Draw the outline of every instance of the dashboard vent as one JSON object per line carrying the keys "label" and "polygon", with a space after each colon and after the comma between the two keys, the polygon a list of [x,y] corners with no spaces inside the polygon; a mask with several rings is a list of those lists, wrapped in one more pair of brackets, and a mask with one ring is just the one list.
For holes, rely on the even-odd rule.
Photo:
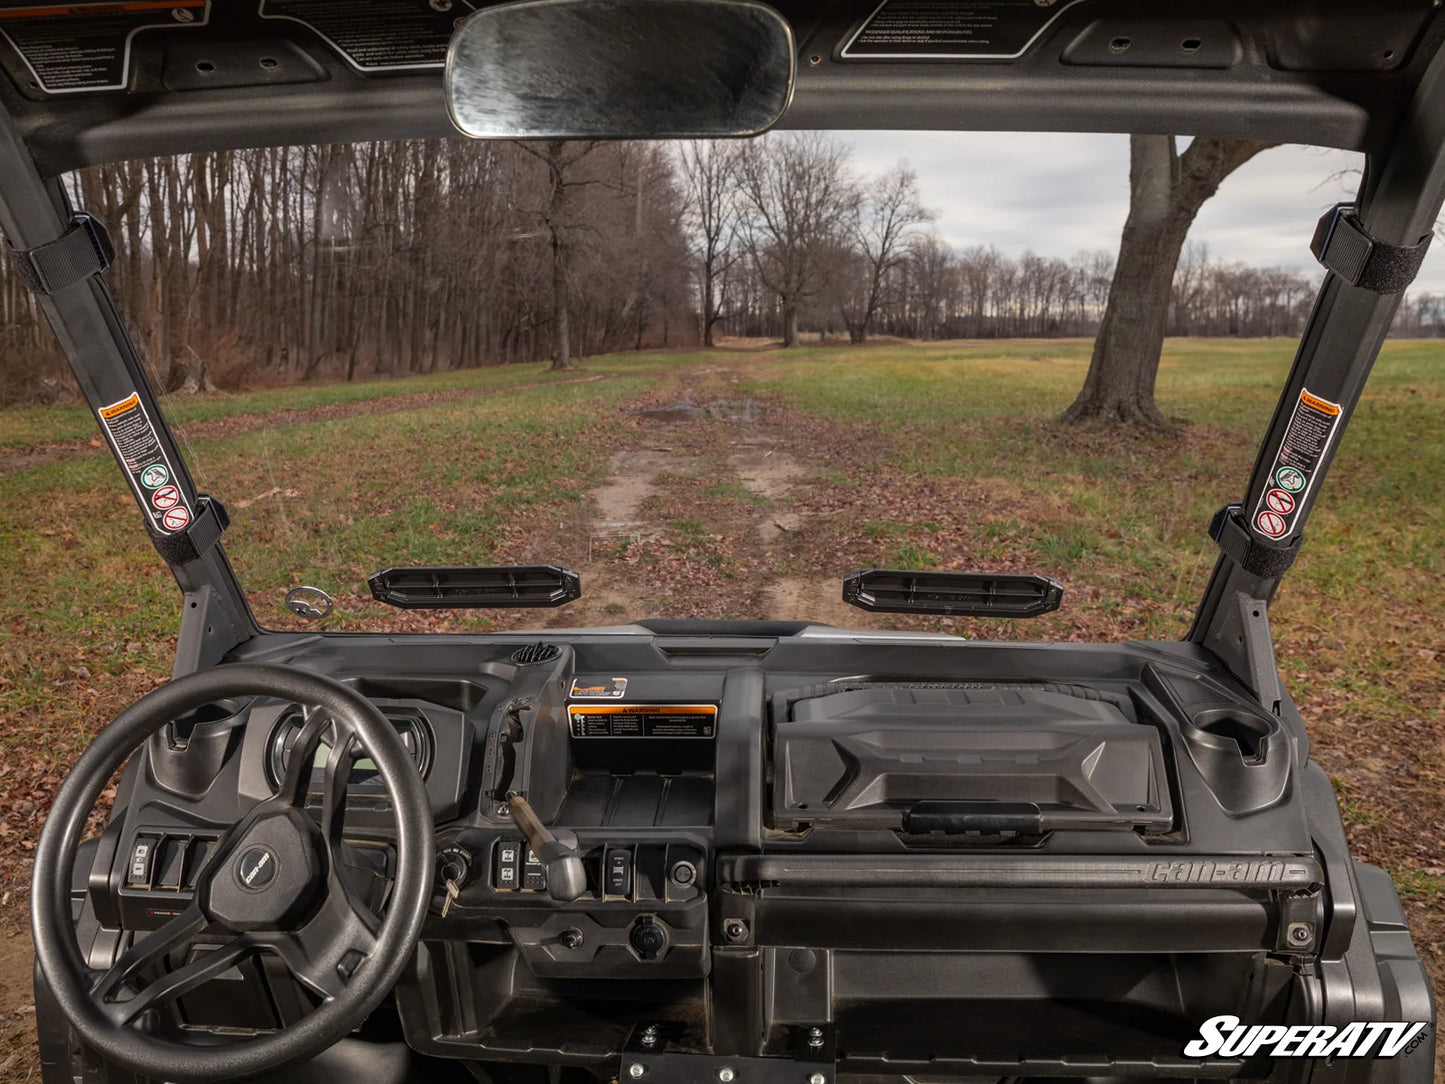
{"label": "dashboard vent", "polygon": [[1029,618],[1058,610],[1063,594],[1062,585],[1044,576],[1017,574],[986,574],[878,569],[869,569],[851,573],[843,582],[843,601],[868,611],[899,613],[925,613],[958,616]]}
{"label": "dashboard vent", "polygon": [[513,653],[511,657],[513,662],[523,665],[545,662],[557,658],[561,653],[560,648],[554,644],[540,641],[523,646]]}
{"label": "dashboard vent", "polygon": [[534,607],[552,607],[564,605],[581,596],[580,580],[576,571],[556,566],[490,566],[486,567],[443,567],[389,568],[374,573],[367,579],[374,599],[401,608]]}

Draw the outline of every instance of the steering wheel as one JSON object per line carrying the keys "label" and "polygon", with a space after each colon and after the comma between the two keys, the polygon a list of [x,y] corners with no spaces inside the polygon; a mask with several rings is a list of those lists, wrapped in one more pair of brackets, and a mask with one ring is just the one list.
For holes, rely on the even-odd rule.
{"label": "steering wheel", "polygon": [[[416,945],[431,893],[432,829],[430,805],[420,776],[389,722],[362,695],[326,677],[281,666],[235,664],[183,676],[143,697],[107,726],[81,755],[57,794],[36,849],[32,890],[33,933],[38,964],[63,1014],[85,1043],[112,1061],[145,1076],[174,1081],[236,1078],[271,1071],[319,1053],[357,1027],[391,990]],[[223,833],[199,874],[191,904],[152,933],[142,935],[104,972],[88,968],[78,947],[71,909],[72,866],[94,801],[129,755],[168,722],[219,698],[270,696],[300,704],[305,715],[277,795],[260,802]],[[225,1045],[199,1046],[147,1033],[168,1004],[255,954],[274,956],[321,1001],[317,1008],[284,1029]],[[397,819],[396,876],[385,918],[377,920],[338,869],[347,781],[360,746],[375,761]],[[329,744],[319,824],[304,808],[317,748]],[[218,947],[186,957],[186,947],[201,932],[226,938]],[[181,965],[166,972],[162,962],[177,952]]]}

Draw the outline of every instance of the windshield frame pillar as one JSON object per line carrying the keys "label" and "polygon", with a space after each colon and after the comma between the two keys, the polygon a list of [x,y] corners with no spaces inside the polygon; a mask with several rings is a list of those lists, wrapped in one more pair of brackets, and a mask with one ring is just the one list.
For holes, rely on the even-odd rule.
{"label": "windshield frame pillar", "polygon": [[[137,350],[127,334],[103,275],[96,274],[49,294],[34,294],[36,304],[50,325],[94,419],[102,407],[135,394],[152,423],[162,450],[176,471],[173,480],[193,507],[197,507],[196,487],[154,394]],[[260,632],[229,562],[218,542],[196,559],[182,564],[168,563],[182,595],[182,618],[174,667],[175,676],[215,664],[229,650]],[[14,248],[31,249],[58,239],[69,227],[72,211],[64,190],[57,180],[43,180],[11,114],[0,105],[0,229]],[[105,440],[120,470],[126,470],[110,440]],[[145,513],[137,498],[136,507],[144,522]]]}
{"label": "windshield frame pillar", "polygon": [[[1334,437],[1318,465],[1313,485],[1282,545],[1296,540],[1305,525],[1404,294],[1382,294],[1349,284],[1333,272],[1327,272],[1305,328],[1292,367],[1250,474],[1243,506],[1247,514],[1257,506],[1268,485],[1274,463],[1303,389],[1341,406]],[[1369,152],[1355,207],[1366,230],[1378,240],[1394,245],[1412,245],[1431,232],[1445,200],[1445,49],[1433,58],[1396,133]],[[1283,576],[1259,577],[1242,568],[1230,555],[1219,556],[1186,640],[1209,647],[1233,673],[1262,696],[1279,678],[1262,679],[1257,671],[1264,647],[1253,641],[1269,634],[1267,608],[1261,619],[1239,621],[1240,607],[1255,599],[1271,604]]]}

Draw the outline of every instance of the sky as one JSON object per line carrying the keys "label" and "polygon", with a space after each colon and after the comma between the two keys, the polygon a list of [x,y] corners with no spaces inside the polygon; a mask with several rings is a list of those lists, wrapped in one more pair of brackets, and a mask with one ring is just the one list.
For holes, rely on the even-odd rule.
{"label": "sky", "polygon": [[[853,162],[863,173],[880,173],[905,158],[917,172],[924,203],[937,214],[936,231],[953,246],[992,244],[1014,257],[1029,249],[1040,255],[1067,258],[1082,250],[1116,250],[1128,205],[1128,137],[1123,135],[987,133],[855,132],[840,136],[854,147]],[[1352,197],[1362,159],[1357,153],[1289,145],[1267,149],[1227,178],[1196,219],[1189,239],[1206,243],[1212,260],[1316,272],[1318,266],[1307,248],[1318,218],[1330,207]],[[1445,292],[1445,247],[1443,243],[1429,254],[1411,292]]]}

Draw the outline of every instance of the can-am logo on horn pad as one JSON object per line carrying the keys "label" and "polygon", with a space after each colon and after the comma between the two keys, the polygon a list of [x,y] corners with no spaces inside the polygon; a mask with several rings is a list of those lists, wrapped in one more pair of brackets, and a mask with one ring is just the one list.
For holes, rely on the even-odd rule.
{"label": "can-am logo on horn pad", "polygon": [[259,890],[269,885],[276,875],[277,861],[273,851],[261,846],[255,846],[243,853],[236,866],[236,876],[243,887],[254,890]]}

